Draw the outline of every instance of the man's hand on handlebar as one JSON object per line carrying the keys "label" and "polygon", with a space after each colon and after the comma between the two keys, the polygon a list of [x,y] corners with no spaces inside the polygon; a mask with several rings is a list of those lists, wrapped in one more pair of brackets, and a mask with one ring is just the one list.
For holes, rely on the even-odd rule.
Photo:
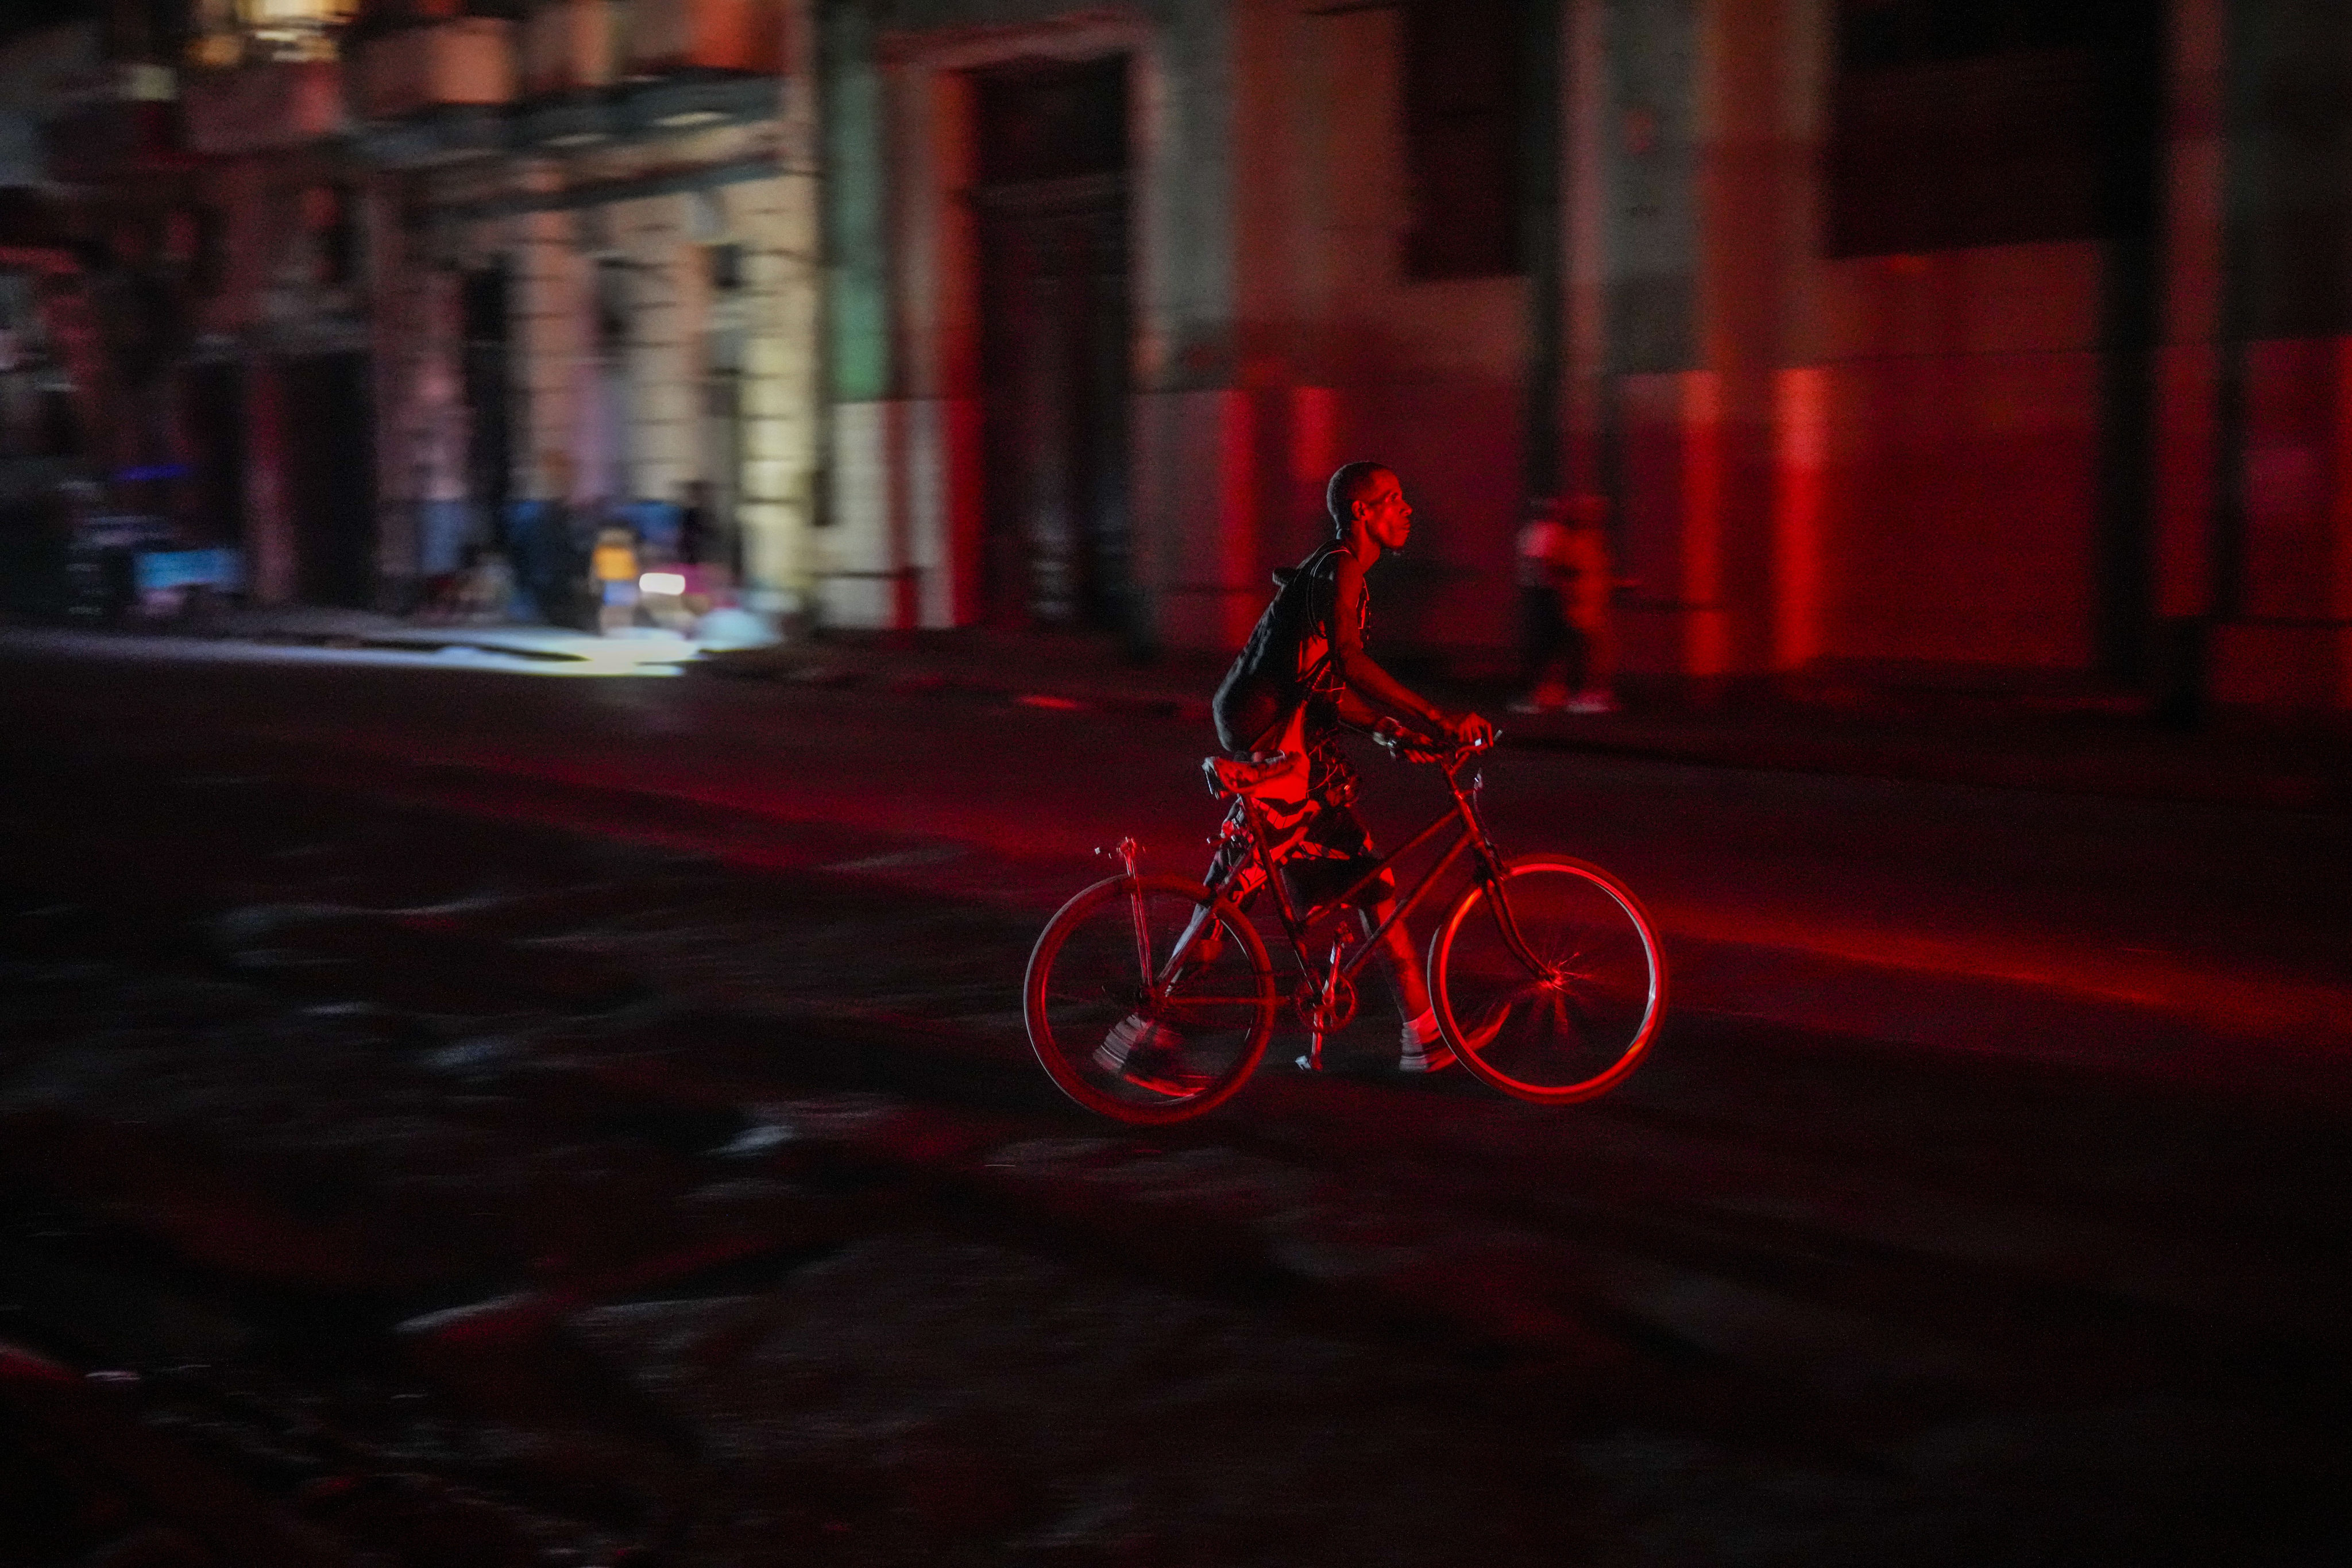
{"label": "man's hand on handlebar", "polygon": [[1495,744],[1496,733],[1494,725],[1481,715],[1473,712],[1464,714],[1448,721],[1447,730],[1454,745],[1469,750],[1484,750]]}
{"label": "man's hand on handlebar", "polygon": [[1444,721],[1440,728],[1430,733],[1415,733],[1395,719],[1382,718],[1374,727],[1374,738],[1393,754],[1409,761],[1438,762],[1453,752],[1483,750],[1495,744],[1496,735],[1493,725],[1475,713]]}

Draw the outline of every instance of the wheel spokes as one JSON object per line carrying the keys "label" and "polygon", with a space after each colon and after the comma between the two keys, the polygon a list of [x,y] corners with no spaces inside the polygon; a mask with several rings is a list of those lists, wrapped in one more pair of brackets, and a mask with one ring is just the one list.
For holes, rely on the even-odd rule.
{"label": "wheel spokes", "polygon": [[1466,1059],[1480,1077],[1510,1092],[1538,1100],[1567,1100],[1599,1091],[1623,1075],[1647,1044],[1658,994],[1654,946],[1632,906],[1599,875],[1573,862],[1531,862],[1517,866],[1499,883],[1487,885],[1448,922],[1443,940],[1442,974],[1433,976]]}
{"label": "wheel spokes", "polygon": [[1171,879],[1142,878],[1102,884],[1090,900],[1067,906],[1042,939],[1033,964],[1031,1032],[1039,1055],[1058,1084],[1091,1110],[1129,1121],[1162,1121],[1217,1103],[1236,1089],[1261,1054],[1273,1006],[1263,950],[1201,895]]}

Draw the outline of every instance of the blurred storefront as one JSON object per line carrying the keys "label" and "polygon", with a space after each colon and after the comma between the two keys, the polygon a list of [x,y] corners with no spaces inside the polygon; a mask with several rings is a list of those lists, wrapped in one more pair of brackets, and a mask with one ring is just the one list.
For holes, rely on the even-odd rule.
{"label": "blurred storefront", "polygon": [[[66,268],[101,342],[91,373],[79,378],[88,474],[172,472],[172,505],[243,548],[253,598],[408,609],[464,561],[554,514],[584,530],[611,514],[675,538],[690,493],[713,567],[760,609],[790,610],[804,597],[804,545],[814,494],[816,243],[805,102],[786,115],[787,18],[782,0],[454,2],[450,0],[195,0],[190,4],[55,0],[66,19],[37,38],[0,39],[0,55],[74,55],[77,70],[19,98],[35,146],[23,173],[73,240]],[[13,372],[6,389],[13,433],[32,384]],[[25,365],[47,338],[20,333]]]}
{"label": "blurred storefront", "polygon": [[357,144],[375,174],[377,357],[387,498],[416,523],[410,552],[427,578],[455,569],[468,544],[497,543],[536,560],[551,549],[580,553],[600,521],[623,519],[673,552],[689,496],[704,495],[701,537],[709,565],[740,574],[752,607],[775,614],[797,609],[805,596],[815,489],[817,230],[805,83],[794,89],[790,50],[798,37],[782,0],[676,0],[675,5],[556,0],[529,6],[391,6],[366,18],[348,51],[363,125]]}

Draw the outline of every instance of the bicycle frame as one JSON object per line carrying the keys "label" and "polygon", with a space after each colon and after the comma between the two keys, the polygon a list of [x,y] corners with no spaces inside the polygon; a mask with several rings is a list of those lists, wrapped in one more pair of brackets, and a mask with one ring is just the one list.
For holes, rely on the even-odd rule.
{"label": "bicycle frame", "polygon": [[[1472,759],[1466,753],[1444,764],[1452,806],[1386,856],[1341,892],[1300,912],[1294,905],[1276,861],[1257,804],[1243,795],[1244,816],[1252,841],[1251,861],[1263,871],[1281,925],[1300,966],[1301,975],[1321,994],[1320,1014],[1341,983],[1349,985],[1393,926],[1426,900],[1465,850],[1475,850],[1479,876],[1493,887],[1501,876],[1503,861],[1478,812],[1475,797],[1484,780],[1475,775],[1466,788],[1459,775]],[[1343,911],[1360,893],[1450,826],[1459,835],[1409,890],[1396,897],[1389,912],[1343,963],[1319,964],[1309,949],[1311,930]],[[1523,958],[1534,963],[1499,897],[1496,899],[1506,940]],[[1323,1019],[1307,1018],[1315,1037],[1312,1054],[1319,1058]]]}
{"label": "bicycle frame", "polygon": [[[1601,868],[1567,857],[1538,855],[1507,864],[1482,816],[1482,776],[1465,771],[1483,745],[1433,749],[1395,742],[1391,748],[1411,761],[1440,764],[1449,804],[1395,849],[1373,858],[1335,896],[1311,900],[1290,885],[1296,864],[1279,853],[1299,834],[1294,755],[1248,765],[1223,756],[1205,762],[1213,793],[1229,803],[1213,884],[1177,875],[1144,876],[1131,837],[1099,853],[1117,857],[1121,871],[1074,894],[1041,931],[1023,984],[1031,1043],[1051,1079],[1080,1104],[1121,1121],[1176,1121],[1223,1103],[1261,1063],[1281,1007],[1263,915],[1253,921],[1240,908],[1270,882],[1273,916],[1298,964],[1288,1008],[1312,1041],[1299,1067],[1319,1069],[1326,1043],[1356,1016],[1355,980],[1376,948],[1397,966],[1405,994],[1418,992],[1400,922],[1435,900],[1445,907],[1429,943],[1430,994],[1450,1057],[1415,1061],[1411,1038],[1402,1065],[1410,1068],[1456,1058],[1486,1084],[1523,1100],[1564,1105],[1605,1092],[1636,1065],[1655,1034],[1664,998],[1665,968],[1654,926],[1623,885]],[[1407,858],[1428,853],[1431,862],[1402,889],[1387,883]]]}

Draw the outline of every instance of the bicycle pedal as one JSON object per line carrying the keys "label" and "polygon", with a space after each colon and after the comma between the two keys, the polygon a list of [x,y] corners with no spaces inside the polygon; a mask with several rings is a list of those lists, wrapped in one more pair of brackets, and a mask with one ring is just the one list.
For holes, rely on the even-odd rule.
{"label": "bicycle pedal", "polygon": [[1301,1054],[1295,1058],[1295,1066],[1297,1070],[1307,1072],[1319,1072],[1324,1069],[1307,1054]]}

